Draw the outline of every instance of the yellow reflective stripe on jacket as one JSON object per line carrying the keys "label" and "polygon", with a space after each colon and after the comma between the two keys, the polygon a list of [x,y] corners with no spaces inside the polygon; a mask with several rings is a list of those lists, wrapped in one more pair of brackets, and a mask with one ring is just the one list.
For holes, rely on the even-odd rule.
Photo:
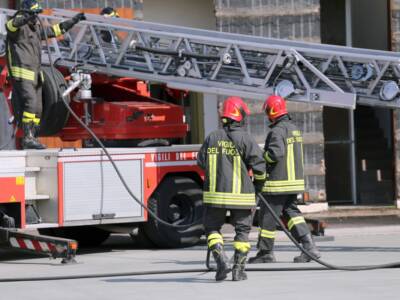
{"label": "yellow reflective stripe on jacket", "polygon": [[219,243],[223,245],[224,243],[222,235],[218,233],[213,233],[209,235],[208,235],[207,239],[208,247],[211,247],[216,244]]}
{"label": "yellow reflective stripe on jacket", "polygon": [[234,249],[238,251],[243,253],[247,253],[250,250],[251,246],[249,242],[246,242],[234,241],[233,245]]}
{"label": "yellow reflective stripe on jacket", "polygon": [[264,153],[264,159],[269,163],[275,163],[275,162],[271,157],[270,159],[269,152],[267,151],[265,152]]}
{"label": "yellow reflective stripe on jacket", "polygon": [[274,181],[267,181],[265,184],[265,186],[276,187],[290,186],[297,185],[304,185],[304,179],[300,179],[298,180],[294,180],[290,181],[286,180]]}
{"label": "yellow reflective stripe on jacket", "polygon": [[305,165],[304,164],[304,159],[303,155],[304,157],[303,148],[303,143],[300,143],[300,145],[301,151],[300,149],[301,153],[301,166]]}
{"label": "yellow reflective stripe on jacket", "polygon": [[294,226],[302,223],[306,223],[304,217],[300,216],[292,218],[291,218],[288,223],[288,228],[290,231],[293,227]]}
{"label": "yellow reflective stripe on jacket", "polygon": [[28,69],[23,68],[14,66],[11,66],[11,75],[14,77],[23,79],[31,81],[34,81],[35,79],[35,72]]}
{"label": "yellow reflective stripe on jacket", "polygon": [[22,118],[22,123],[31,123],[35,120],[29,118]]}
{"label": "yellow reflective stripe on jacket", "polygon": [[291,181],[266,181],[262,190],[264,192],[277,192],[275,193],[284,192],[303,191],[305,187],[305,183],[304,180],[293,180]]}
{"label": "yellow reflective stripe on jacket", "polygon": [[276,235],[276,231],[270,231],[263,229],[260,228],[260,236],[266,238],[275,239]]}
{"label": "yellow reflective stripe on jacket", "polygon": [[32,122],[36,124],[38,124],[40,123],[40,119],[38,117],[37,119],[35,114],[24,111],[23,113],[22,120],[23,123],[32,123]]}
{"label": "yellow reflective stripe on jacket", "polygon": [[12,19],[10,20],[6,23],[6,25],[7,27],[10,32],[15,32],[19,29],[13,25],[13,19]]}
{"label": "yellow reflective stripe on jacket", "polygon": [[215,154],[210,154],[209,157],[209,188],[210,192],[214,192],[216,191],[216,187],[217,173],[216,175],[217,169],[217,155]]}
{"label": "yellow reflective stripe on jacket", "polygon": [[203,202],[206,204],[227,205],[232,206],[254,206],[256,203],[254,194],[235,194],[231,193],[211,192],[204,192],[203,195]]}
{"label": "yellow reflective stripe on jacket", "polygon": [[241,190],[241,157],[237,155],[233,157],[233,166],[232,185],[232,193],[236,194],[240,194]]}
{"label": "yellow reflective stripe on jacket", "polygon": [[[9,44],[7,48],[8,52],[7,50],[8,61],[9,65],[12,65],[13,64],[12,60],[11,49]],[[10,75],[12,75],[11,73]]]}
{"label": "yellow reflective stripe on jacket", "polygon": [[52,28],[56,37],[60,36],[61,34],[62,36],[62,31],[59,24],[56,24],[52,26]]}
{"label": "yellow reflective stripe on jacket", "polygon": [[219,198],[224,199],[222,198],[227,198],[235,200],[235,199],[248,200],[254,200],[255,198],[255,194],[253,193],[249,193],[237,194],[222,192],[210,192],[206,191],[202,194],[208,198]]}
{"label": "yellow reflective stripe on jacket", "polygon": [[265,180],[267,176],[266,177],[266,173],[262,173],[264,174],[254,174],[254,179],[257,180]]}
{"label": "yellow reflective stripe on jacket", "polygon": [[287,169],[288,181],[296,180],[295,179],[295,171],[294,152],[294,144],[288,144],[287,147]]}
{"label": "yellow reflective stripe on jacket", "polygon": [[292,192],[303,191],[304,189],[304,185],[298,185],[294,186],[276,187],[263,187],[262,192],[280,193],[288,192]]}
{"label": "yellow reflective stripe on jacket", "polygon": [[23,117],[30,118],[30,119],[34,119],[36,116],[36,114],[32,113],[31,113],[24,111],[23,113]]}
{"label": "yellow reflective stripe on jacket", "polygon": [[23,117],[22,120],[23,123],[34,123],[35,125],[39,125],[40,123],[40,119],[38,118],[27,118]]}

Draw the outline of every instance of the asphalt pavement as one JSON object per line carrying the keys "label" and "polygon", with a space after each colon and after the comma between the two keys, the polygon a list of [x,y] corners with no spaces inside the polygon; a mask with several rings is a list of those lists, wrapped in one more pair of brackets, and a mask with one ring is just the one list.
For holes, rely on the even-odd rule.
{"label": "asphalt pavement", "polygon": [[[214,273],[205,271],[206,246],[204,241],[199,246],[183,249],[142,249],[133,243],[128,235],[113,235],[101,248],[81,250],[77,258],[78,264],[61,265],[61,261],[8,250],[0,250],[0,280],[5,278],[40,277],[54,277],[58,276],[153,271],[175,271],[193,269],[198,270],[192,273],[105,277],[86,279],[0,283],[0,299],[99,299],[172,299],[176,300],[199,299],[252,299],[252,297],[272,299],[325,299],[399,299],[400,269],[384,269],[363,271],[309,270],[320,267],[317,263],[297,264],[292,263],[293,258],[299,252],[280,231],[276,243],[276,256],[279,263],[247,266],[253,268],[267,268],[267,271],[248,271],[248,281],[234,282],[229,279],[218,283],[214,281]],[[326,235],[335,239],[320,239],[318,243],[323,259],[332,264],[344,266],[381,264],[400,261],[400,224],[369,225],[366,223],[359,226],[334,226],[326,230]],[[233,235],[231,226],[226,226],[223,231],[227,240],[226,247],[229,257],[233,254],[232,243]],[[256,230],[251,235],[253,248],[250,255],[255,255]]]}

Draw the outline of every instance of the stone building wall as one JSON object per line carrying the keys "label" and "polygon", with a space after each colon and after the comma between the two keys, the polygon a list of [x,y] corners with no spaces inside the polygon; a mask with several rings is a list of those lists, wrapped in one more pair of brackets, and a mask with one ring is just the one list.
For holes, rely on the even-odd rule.
{"label": "stone building wall", "polygon": [[[397,202],[398,207],[400,207],[400,110],[398,109],[393,112],[394,141],[395,153],[395,178],[396,182],[395,187],[395,199]],[[400,0],[390,0],[390,4],[391,12],[390,14],[391,18],[390,22],[391,26],[391,50],[398,52],[400,51]]]}
{"label": "stone building wall", "polygon": [[[245,34],[275,38],[297,40],[320,43],[321,39],[320,28],[320,7],[319,0],[215,0],[215,8],[217,20],[217,29],[226,32]],[[306,182],[311,201],[326,201],[325,182],[324,147],[322,107],[320,106],[289,102],[288,107],[291,117],[304,133],[304,151]],[[258,101],[250,101],[250,107],[252,111],[248,124],[248,129],[259,143],[263,143],[268,129],[264,115],[260,113],[262,104]]]}

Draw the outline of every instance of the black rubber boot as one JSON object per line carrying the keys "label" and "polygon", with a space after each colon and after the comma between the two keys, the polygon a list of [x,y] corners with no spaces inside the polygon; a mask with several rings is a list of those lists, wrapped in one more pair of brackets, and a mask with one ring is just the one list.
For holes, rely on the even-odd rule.
{"label": "black rubber boot", "polygon": [[44,145],[39,142],[35,136],[35,125],[31,122],[27,123],[22,123],[23,131],[24,135],[22,141],[22,145],[23,149],[35,149],[39,150],[46,149]]}
{"label": "black rubber boot", "polygon": [[[320,258],[321,256],[319,252],[311,235],[312,234],[308,234],[300,238],[300,241],[304,249],[306,250],[316,258]],[[303,263],[310,262],[311,258],[307,255],[303,253],[302,253],[298,256],[294,257],[294,263]]]}
{"label": "black rubber boot", "polygon": [[237,250],[235,250],[234,257],[234,264],[232,270],[232,280],[235,281],[247,280],[247,275],[245,272],[245,267],[247,256],[247,252],[241,252]]}
{"label": "black rubber boot", "polygon": [[219,243],[218,243],[214,245],[210,248],[210,249],[216,262],[217,266],[216,276],[215,277],[216,281],[221,281],[226,279],[228,274],[232,271],[228,263],[228,260],[225,254],[223,247],[223,245]]}
{"label": "black rubber boot", "polygon": [[249,258],[248,262],[249,264],[268,263],[272,263],[276,262],[276,259],[273,251],[259,250],[256,255],[256,256]]}

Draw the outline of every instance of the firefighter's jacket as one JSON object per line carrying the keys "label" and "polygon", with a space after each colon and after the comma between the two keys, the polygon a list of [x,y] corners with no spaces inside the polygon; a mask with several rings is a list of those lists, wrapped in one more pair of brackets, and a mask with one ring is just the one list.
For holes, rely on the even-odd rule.
{"label": "firefighter's jacket", "polygon": [[303,140],[301,132],[292,122],[287,114],[276,122],[270,125],[271,129],[267,136],[264,148],[264,156],[267,166],[267,179],[262,190],[266,194],[296,194],[304,191],[303,155]]}
{"label": "firefighter's jacket", "polygon": [[[256,203],[254,186],[248,171],[253,170],[254,180],[263,183],[266,177],[265,164],[262,155],[262,151],[253,138],[240,127],[233,124],[222,129],[213,132],[206,138],[198,154],[197,162],[200,167],[205,170],[205,176],[203,198],[204,205],[215,207],[234,209],[244,209],[254,207]],[[229,130],[229,137],[225,131],[224,130]]]}
{"label": "firefighter's jacket", "polygon": [[22,12],[18,12],[6,23],[7,35],[7,61],[10,75],[16,80],[25,80],[30,81],[36,84],[39,76],[41,76],[41,63],[42,41],[46,37],[44,30],[46,30],[47,36],[49,38],[56,37],[64,33],[61,25],[62,23],[47,27],[43,30],[38,21],[29,21],[29,15],[25,14]]}

